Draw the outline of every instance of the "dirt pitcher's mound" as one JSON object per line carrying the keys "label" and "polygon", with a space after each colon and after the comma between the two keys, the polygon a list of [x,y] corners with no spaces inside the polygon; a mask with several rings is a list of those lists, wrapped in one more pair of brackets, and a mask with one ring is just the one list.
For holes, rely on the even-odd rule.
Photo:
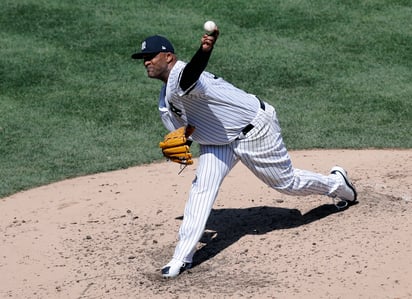
{"label": "dirt pitcher's mound", "polygon": [[327,174],[336,163],[346,168],[358,189],[360,203],[340,212],[331,204],[331,200],[322,196],[292,197],[283,195],[267,187],[259,181],[241,164],[237,165],[224,182],[196,254],[194,268],[175,279],[166,280],[160,277],[159,270],[172,257],[185,202],[197,162],[178,175],[179,165],[172,163],[161,163],[72,179],[27,191],[0,200],[0,298],[7,298],[412,298],[412,150],[326,150],[290,152],[295,166]]}

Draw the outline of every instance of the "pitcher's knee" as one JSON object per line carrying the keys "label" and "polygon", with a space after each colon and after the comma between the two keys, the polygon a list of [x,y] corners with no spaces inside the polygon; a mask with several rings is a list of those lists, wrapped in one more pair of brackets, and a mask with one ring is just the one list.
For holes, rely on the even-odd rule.
{"label": "pitcher's knee", "polygon": [[269,186],[281,193],[289,195],[293,195],[296,192],[294,180],[294,177],[292,177],[291,179],[273,182],[270,183]]}
{"label": "pitcher's knee", "polygon": [[312,194],[321,194],[325,193],[321,190],[318,191],[316,187],[316,182],[312,181],[308,181],[306,182],[299,177],[298,175],[295,175],[289,179],[284,181],[280,184],[273,186],[273,188],[277,190],[279,192],[287,195],[304,196]]}

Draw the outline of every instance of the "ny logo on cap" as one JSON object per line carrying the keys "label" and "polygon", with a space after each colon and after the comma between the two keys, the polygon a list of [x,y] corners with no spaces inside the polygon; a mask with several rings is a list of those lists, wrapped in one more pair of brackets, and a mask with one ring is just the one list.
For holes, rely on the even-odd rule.
{"label": "ny logo on cap", "polygon": [[146,48],[146,41],[143,41],[141,46],[141,50],[145,50]]}

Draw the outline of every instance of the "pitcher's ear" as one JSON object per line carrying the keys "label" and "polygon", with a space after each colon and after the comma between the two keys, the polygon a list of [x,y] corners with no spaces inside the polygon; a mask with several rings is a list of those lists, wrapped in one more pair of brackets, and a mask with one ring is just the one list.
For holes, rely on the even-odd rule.
{"label": "pitcher's ear", "polygon": [[171,62],[175,59],[175,55],[173,53],[169,52],[167,52],[166,55],[166,60],[169,64]]}

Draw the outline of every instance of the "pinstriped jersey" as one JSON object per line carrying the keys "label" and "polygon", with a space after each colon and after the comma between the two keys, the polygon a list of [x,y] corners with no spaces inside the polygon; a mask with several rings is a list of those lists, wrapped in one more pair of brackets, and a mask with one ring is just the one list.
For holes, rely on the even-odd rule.
{"label": "pinstriped jersey", "polygon": [[180,88],[179,84],[181,75],[186,63],[178,60],[170,72],[167,84],[163,87],[159,101],[159,109],[161,113],[163,122],[169,126],[184,125],[189,124],[197,127],[191,138],[200,144],[212,144],[216,145],[227,144],[231,142],[237,138],[244,127],[248,125],[257,114],[260,106],[259,102],[256,96],[248,93],[234,86],[221,78],[219,78],[208,72],[204,71],[198,80],[189,88],[185,91]]}

